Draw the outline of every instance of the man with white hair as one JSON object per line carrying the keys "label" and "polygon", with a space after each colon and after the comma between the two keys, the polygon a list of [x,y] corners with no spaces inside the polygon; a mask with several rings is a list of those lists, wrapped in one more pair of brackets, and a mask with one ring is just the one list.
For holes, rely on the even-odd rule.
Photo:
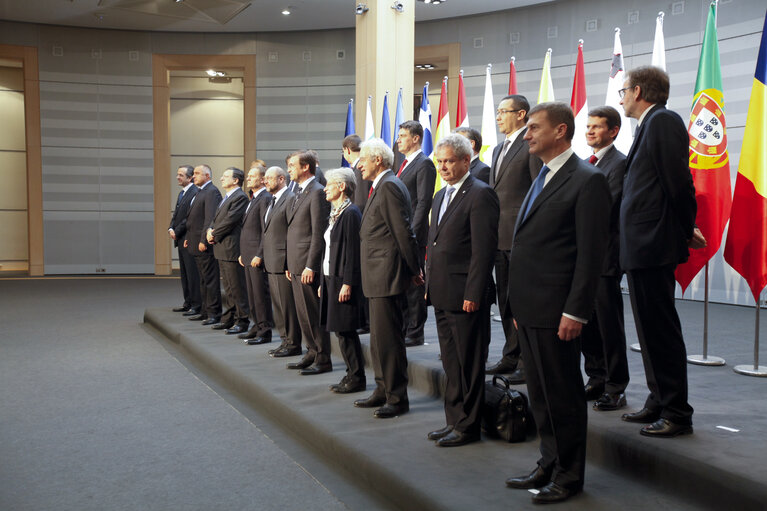
{"label": "man with white hair", "polygon": [[410,197],[406,187],[392,172],[393,153],[386,143],[379,139],[373,139],[362,143],[359,164],[363,178],[373,182],[371,195],[366,205],[362,219],[360,235],[361,245],[360,253],[363,291],[369,302],[370,320],[370,344],[376,387],[370,398],[354,401],[357,407],[380,407],[373,413],[376,418],[391,418],[405,413],[410,409],[407,394],[407,362],[403,329],[403,316],[400,305],[408,288],[412,285],[424,285],[419,260],[419,249],[411,225],[411,214]]}

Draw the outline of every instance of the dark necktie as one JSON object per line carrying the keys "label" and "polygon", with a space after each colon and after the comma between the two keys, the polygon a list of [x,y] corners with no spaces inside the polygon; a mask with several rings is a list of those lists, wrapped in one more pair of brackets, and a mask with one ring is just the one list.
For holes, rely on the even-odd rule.
{"label": "dark necktie", "polygon": [[182,189],[179,193],[177,200],[176,208],[178,208],[182,200],[182,198],[184,194],[184,190]]}
{"label": "dark necktie", "polygon": [[511,142],[510,139],[506,139],[503,144],[498,156],[495,167],[493,169],[493,181],[496,179],[506,153]]}
{"label": "dark necktie", "polygon": [[409,160],[405,159],[402,164],[397,174],[397,177],[400,177],[402,173],[408,162],[408,161]]}
{"label": "dark necktie", "polygon": [[595,165],[598,161],[598,157],[594,154],[590,156],[589,161],[590,164]]}
{"label": "dark necktie", "polygon": [[276,196],[272,196],[272,198],[265,214],[264,221],[266,222],[276,202]]}
{"label": "dark necktie", "polygon": [[524,214],[523,219],[527,216],[531,208],[531,207],[542,190],[544,186],[546,174],[551,170],[545,165],[541,169],[539,174],[533,184],[530,191],[529,200]]}
{"label": "dark necktie", "polygon": [[303,189],[301,186],[298,186],[297,189],[297,193],[296,193],[292,207],[294,210],[297,206],[297,205],[299,198],[302,193]]}

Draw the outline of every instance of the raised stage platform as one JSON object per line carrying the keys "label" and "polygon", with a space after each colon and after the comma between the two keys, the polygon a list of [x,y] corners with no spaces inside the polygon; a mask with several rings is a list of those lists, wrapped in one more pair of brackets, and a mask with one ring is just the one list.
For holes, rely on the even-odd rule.
{"label": "raised stage platform", "polygon": [[[439,349],[432,314],[426,327],[426,346],[408,349],[411,413],[391,420],[374,419],[371,410],[352,407],[353,400],[367,396],[373,387],[373,373],[369,365],[368,335],[361,336],[368,366],[368,392],[341,396],[328,391],[328,385],[341,379],[344,369],[337,345],[333,340],[334,372],[313,376],[302,376],[285,368],[285,364],[298,358],[271,359],[266,352],[278,343],[249,347],[240,340],[189,321],[168,309],[147,309],[143,320],[240,398],[265,415],[331,465],[393,508],[427,510],[520,509],[533,508],[528,491],[506,489],[504,479],[532,470],[539,454],[537,437],[517,445],[484,438],[482,442],[456,448],[437,448],[426,437],[427,432],[445,425],[441,394],[444,375],[437,357]],[[660,507],[667,509],[766,509],[767,500],[767,379],[739,376],[732,371],[732,365],[752,363],[754,309],[716,304],[710,306],[709,353],[727,359],[726,367],[688,366],[695,435],[671,439],[656,439],[639,436],[639,426],[620,421],[621,412],[595,412],[589,408],[588,460],[584,493],[560,505],[557,509],[644,509]],[[702,303],[678,301],[690,355],[700,352],[702,333]],[[632,380],[627,390],[628,410],[640,409],[645,399],[646,388],[640,353],[628,352]],[[500,356],[502,334],[500,324],[492,321],[493,337],[489,355],[492,362]],[[628,343],[637,342],[633,321],[626,315]]]}

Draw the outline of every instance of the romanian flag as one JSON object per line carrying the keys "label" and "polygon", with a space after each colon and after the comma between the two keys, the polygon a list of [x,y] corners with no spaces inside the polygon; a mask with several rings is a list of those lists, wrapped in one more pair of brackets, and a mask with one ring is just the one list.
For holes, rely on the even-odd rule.
{"label": "romanian flag", "polygon": [[[446,136],[450,134],[450,125],[448,104],[447,91],[447,83],[448,77],[445,76],[442,83],[439,108],[438,113],[437,126],[434,139],[436,145],[437,142]],[[434,191],[433,195],[443,187],[443,183],[438,172],[437,173],[435,183]],[[436,158],[434,162],[436,167],[437,165]]]}
{"label": "romanian flag", "polygon": [[716,5],[712,3],[708,16],[700,57],[692,109],[688,126],[689,140],[689,164],[695,186],[697,206],[696,224],[706,239],[708,245],[701,249],[691,250],[689,261],[678,266],[675,273],[676,279],[684,292],[692,280],[720,248],[723,232],[729,218],[732,201],[731,197],[730,170],[720,62],[716,25]]}
{"label": "romanian flag", "polygon": [[724,258],[748,283],[755,300],[767,284],[767,17],[766,15],[753,84],[735,188],[729,229],[724,252]]}
{"label": "romanian flag", "polygon": [[517,80],[516,75],[515,61],[515,57],[512,55],[510,62],[509,84],[508,91],[508,95],[514,95],[518,94]]}
{"label": "romanian flag", "polygon": [[470,127],[469,123],[466,104],[467,104],[463,78],[463,70],[460,70],[459,77],[459,85],[457,106],[456,127]]}
{"label": "romanian flag", "polygon": [[585,135],[588,118],[588,109],[585,79],[585,75],[583,51],[583,40],[579,40],[578,52],[574,78],[570,105],[573,111],[575,127],[575,134],[572,143],[572,148],[579,157],[583,159],[587,158],[592,154],[592,150],[587,144]]}
{"label": "romanian flag", "polygon": [[553,85],[551,75],[551,60],[552,50],[550,47],[546,53],[543,66],[540,86],[539,89],[538,99],[537,103],[551,102],[555,101]]}

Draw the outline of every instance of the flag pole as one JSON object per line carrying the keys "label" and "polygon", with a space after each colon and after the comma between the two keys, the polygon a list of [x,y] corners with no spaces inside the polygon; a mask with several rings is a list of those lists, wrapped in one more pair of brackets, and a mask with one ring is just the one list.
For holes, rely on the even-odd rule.
{"label": "flag pole", "polygon": [[732,369],[738,374],[759,377],[767,377],[767,366],[759,366],[759,323],[760,305],[757,296],[756,305],[755,333],[754,350],[754,361],[753,365],[737,365]]}
{"label": "flag pole", "polygon": [[704,269],[705,272],[704,309],[703,342],[703,355],[691,355],[687,357],[688,363],[696,365],[711,366],[720,366],[725,365],[725,359],[718,357],[708,357],[708,316],[709,294],[709,262],[706,262]]}

